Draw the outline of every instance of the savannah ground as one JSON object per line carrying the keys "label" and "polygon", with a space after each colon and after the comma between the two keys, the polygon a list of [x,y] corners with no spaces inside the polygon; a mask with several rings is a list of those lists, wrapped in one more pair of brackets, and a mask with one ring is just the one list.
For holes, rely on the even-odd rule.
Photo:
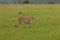
{"label": "savannah ground", "polygon": [[[6,6],[2,5],[0,7],[0,40],[60,40],[60,4],[52,4],[54,5],[50,4],[49,5],[47,4],[41,4],[33,5],[35,4],[31,5],[33,4],[25,5],[27,4],[21,5],[23,4],[19,5],[10,5],[8,6],[4,5]],[[35,18],[37,19],[33,20],[32,26],[33,27],[29,28],[29,25],[25,24],[24,23],[19,26],[19,28],[15,27],[16,22],[17,24],[18,18],[19,16],[31,16],[32,15],[37,17]],[[24,13],[22,14],[17,14],[20,12]],[[23,14],[24,14],[25,15],[23,15]]]}

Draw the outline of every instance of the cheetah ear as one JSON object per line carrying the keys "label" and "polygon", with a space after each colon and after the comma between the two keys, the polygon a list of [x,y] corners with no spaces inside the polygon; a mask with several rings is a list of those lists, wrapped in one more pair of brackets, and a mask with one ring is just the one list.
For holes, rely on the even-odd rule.
{"label": "cheetah ear", "polygon": [[36,19],[36,17],[35,16],[31,16],[32,19]]}

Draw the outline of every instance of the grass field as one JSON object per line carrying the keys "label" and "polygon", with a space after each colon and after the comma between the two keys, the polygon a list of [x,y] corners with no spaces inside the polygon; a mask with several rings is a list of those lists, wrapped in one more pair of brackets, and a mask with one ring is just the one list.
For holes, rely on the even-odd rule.
{"label": "grass field", "polygon": [[[55,4],[53,5],[49,4],[51,5],[45,4],[46,5],[42,4],[38,5],[40,4],[36,5],[29,4],[31,5],[27,5],[23,4],[25,5],[19,5],[15,6],[17,5],[10,6],[6,6],[8,7],[4,6],[2,6],[4,7],[0,6],[0,40],[60,40],[60,5],[59,7],[60,4]],[[24,23],[19,26],[19,28],[15,27],[15,25],[17,22],[18,17],[21,16],[31,16],[32,15],[37,17],[35,18],[37,19],[33,20],[32,26],[30,29],[29,27],[26,23],[25,25]],[[18,12],[21,12],[25,14],[23,15],[24,14],[19,15]]]}

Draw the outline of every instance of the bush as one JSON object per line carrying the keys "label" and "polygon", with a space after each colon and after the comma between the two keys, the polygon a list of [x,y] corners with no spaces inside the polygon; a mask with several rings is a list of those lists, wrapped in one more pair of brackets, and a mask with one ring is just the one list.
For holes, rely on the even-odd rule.
{"label": "bush", "polygon": [[27,1],[23,1],[24,4],[28,4],[30,2]]}
{"label": "bush", "polygon": [[51,1],[47,4],[55,4],[55,3]]}

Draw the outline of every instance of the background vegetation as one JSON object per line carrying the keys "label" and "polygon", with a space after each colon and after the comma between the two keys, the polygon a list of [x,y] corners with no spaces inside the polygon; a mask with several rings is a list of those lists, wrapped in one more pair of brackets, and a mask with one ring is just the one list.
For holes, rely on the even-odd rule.
{"label": "background vegetation", "polygon": [[[2,6],[0,6],[0,40],[60,40],[60,5],[56,4],[55,5],[52,5],[50,4],[50,5],[47,5],[47,4],[41,4],[41,5],[38,4],[38,5],[34,5],[33,3],[32,5],[30,4],[30,5],[26,5],[25,3],[24,5],[20,5],[20,6],[18,5],[16,6],[14,5],[14,6],[4,6],[2,7]],[[32,27],[30,29],[28,25],[23,23],[23,24],[20,25],[19,28],[15,27],[15,24],[17,23],[17,20],[19,16],[30,16],[33,15],[33,16],[36,16],[36,19],[35,20],[33,20]],[[18,12],[22,12],[23,14],[19,15]],[[24,15],[23,15],[24,14]]]}

